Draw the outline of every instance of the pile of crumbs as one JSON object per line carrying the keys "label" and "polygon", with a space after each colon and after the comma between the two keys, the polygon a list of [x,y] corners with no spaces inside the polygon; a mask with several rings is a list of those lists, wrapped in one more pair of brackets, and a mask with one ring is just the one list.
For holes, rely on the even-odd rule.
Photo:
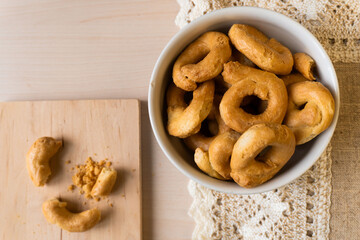
{"label": "pile of crumbs", "polygon": [[[73,184],[75,185],[70,185],[68,189],[72,191],[76,185],[80,190],[80,194],[85,194],[85,197],[89,199],[93,198],[92,194],[91,196],[91,191],[96,182],[97,179],[101,171],[104,167],[110,167],[112,163],[106,160],[109,160],[107,159],[102,160],[99,162],[93,161],[91,157],[88,157],[84,165],[76,165],[76,173],[72,178]],[[95,200],[99,201],[100,199],[99,198],[95,198]]]}

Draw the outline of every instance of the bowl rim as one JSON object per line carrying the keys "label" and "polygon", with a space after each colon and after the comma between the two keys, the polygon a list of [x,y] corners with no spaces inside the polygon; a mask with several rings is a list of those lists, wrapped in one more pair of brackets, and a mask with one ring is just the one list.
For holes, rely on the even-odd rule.
{"label": "bowl rim", "polygon": [[[339,84],[334,67],[329,57],[321,44],[308,30],[299,23],[292,19],[284,15],[271,10],[257,7],[247,7],[241,6],[239,7],[232,7],[216,10],[199,17],[179,30],[170,40],[163,49],[160,54],[153,69],[150,80],[148,95],[148,103],[149,117],[152,129],[156,139],[161,149],[169,161],[181,172],[190,179],[191,179],[198,183],[211,189],[222,192],[234,194],[253,194],[265,192],[273,190],[288,184],[292,182],[301,176],[317,161],[328,145],[334,133],[338,120],[340,105],[340,97]],[[272,185],[268,185],[268,187],[243,188],[239,186],[237,191],[231,187],[227,188],[219,187],[216,183],[221,180],[210,178],[204,179],[203,175],[200,171],[189,165],[179,161],[174,158],[171,153],[167,150],[159,133],[159,128],[155,120],[155,109],[153,106],[155,95],[155,87],[156,77],[158,74],[160,66],[175,43],[180,37],[194,29],[200,24],[205,23],[212,18],[223,16],[227,14],[240,14],[243,12],[249,12],[250,10],[253,14],[268,15],[281,21],[287,21],[287,24],[302,31],[301,34],[306,34],[313,44],[319,49],[328,65],[330,73],[335,81],[334,84],[335,88],[333,93],[336,105],[333,120],[331,124],[326,131],[329,135],[327,140],[319,143],[321,150],[313,157],[314,161],[308,161],[302,169],[297,175],[292,177],[287,181]]]}

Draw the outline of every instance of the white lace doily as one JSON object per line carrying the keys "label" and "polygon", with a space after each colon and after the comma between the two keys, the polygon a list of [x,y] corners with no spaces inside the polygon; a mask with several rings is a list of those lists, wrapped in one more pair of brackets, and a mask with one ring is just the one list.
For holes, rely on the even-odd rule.
{"label": "white lace doily", "polygon": [[212,11],[218,9],[234,6],[255,6],[277,11],[294,19],[300,23],[316,36],[324,47],[333,62],[360,62],[360,6],[359,1],[355,0],[270,0],[181,0],[177,0],[181,8],[176,18],[175,23],[180,27],[184,26],[200,16]]}
{"label": "white lace doily", "polygon": [[250,195],[236,195],[221,193],[207,188],[192,181],[190,181],[188,188],[190,193],[194,200],[189,211],[190,216],[194,218],[196,225],[193,235],[193,239],[199,240],[220,239],[224,240],[237,239],[247,239],[251,240],[264,239],[328,239],[329,231],[331,183],[331,147],[330,144],[315,165],[297,180],[281,188],[265,193]]}
{"label": "white lace doily", "polygon": [[[331,182],[331,146],[329,146],[313,167],[297,180],[277,190],[261,194],[247,195],[233,195],[216,192],[191,181],[188,187],[190,193],[194,200],[189,211],[190,215],[194,218],[196,225],[193,235],[193,239],[220,239],[224,240],[237,239],[328,239],[329,233]],[[181,28],[198,17],[214,10],[232,6],[257,6],[277,11],[298,21],[315,35],[322,44],[333,61],[340,62],[360,62],[360,5],[357,1],[321,0],[316,1],[312,0],[272,0],[266,1],[254,0],[177,0],[181,8],[174,22]]]}

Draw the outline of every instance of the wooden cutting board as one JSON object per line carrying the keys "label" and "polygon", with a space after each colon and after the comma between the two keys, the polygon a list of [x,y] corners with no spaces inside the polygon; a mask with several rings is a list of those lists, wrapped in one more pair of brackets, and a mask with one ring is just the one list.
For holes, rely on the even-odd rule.
{"label": "wooden cutting board", "polygon": [[[139,100],[81,100],[79,101],[50,101],[16,102],[0,103],[0,160],[2,164],[0,168],[0,239],[48,239],[54,240],[61,239],[84,239],[89,240],[108,239],[141,239],[142,232],[141,223],[141,185]],[[76,170],[70,170],[78,164],[83,164],[89,156],[98,161],[108,158],[113,164],[118,173],[118,178],[112,193],[108,198],[99,202],[85,199],[79,192],[78,187],[72,192],[67,189],[72,182],[71,178]],[[101,222],[87,232],[79,233],[70,233],[58,227],[47,222],[42,213],[41,206],[44,201],[54,197],[58,197],[68,202],[69,209],[76,211],[82,211],[96,206],[101,210],[102,216]],[[35,187],[31,181],[27,172],[25,157],[28,150],[34,141],[41,136],[49,136],[59,139],[63,139],[64,146],[61,150],[51,161],[52,174],[46,186],[42,187]]]}

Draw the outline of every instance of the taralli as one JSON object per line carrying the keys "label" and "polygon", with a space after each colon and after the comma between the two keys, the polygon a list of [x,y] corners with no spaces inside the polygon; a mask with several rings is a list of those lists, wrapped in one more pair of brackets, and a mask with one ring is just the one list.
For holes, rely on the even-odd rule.
{"label": "taralli", "polygon": [[35,186],[43,186],[47,182],[48,178],[51,174],[51,171],[49,163],[50,159],[58,152],[62,145],[62,141],[58,141],[50,137],[41,137],[35,141],[28,152],[26,156],[27,169],[30,177],[32,181]]}
{"label": "taralli", "polygon": [[[220,114],[219,109],[219,105],[221,100],[221,96],[217,95],[215,95],[213,104],[212,109],[207,118],[208,119],[209,119],[208,125],[209,131],[213,136],[206,136],[200,132],[190,136],[184,139],[184,142],[187,146],[189,148],[194,151],[195,151],[196,148],[200,148],[205,151],[208,151],[209,146],[211,142],[212,142],[216,135],[221,134],[225,132],[230,131],[230,129],[225,123],[221,117]],[[213,125],[214,121],[216,126]]]}
{"label": "taralli", "polygon": [[303,74],[297,73],[292,73],[294,74],[285,75],[287,76],[282,76],[281,78],[284,82],[285,85],[288,86],[295,83],[300,82],[307,81],[309,80],[302,75]]}
{"label": "taralli", "polygon": [[287,113],[285,117],[284,122],[295,134],[297,145],[305,143],[311,140],[330,126],[335,112],[335,105],[333,97],[327,88],[318,82],[305,81],[292,84],[287,87],[288,90],[289,100]]}
{"label": "taralli", "polygon": [[[295,149],[295,139],[294,135],[290,129],[284,125],[276,124],[259,124],[253,126],[243,133],[235,144],[232,154],[230,163],[231,171],[231,176],[238,185],[247,188],[255,187],[269,180],[284,166],[294,153]],[[270,147],[264,154],[259,154],[268,147]]]}
{"label": "taralli", "polygon": [[243,54],[237,50],[237,49],[233,47],[232,50],[232,54],[229,60],[228,61],[238,62],[243,65],[245,65],[251,67],[256,67],[256,65],[249,59]]}
{"label": "taralli", "polygon": [[187,47],[180,55],[177,59],[173,67],[173,79],[176,86],[186,91],[192,91],[196,89],[198,83],[212,79],[221,73],[224,63],[231,57],[231,49],[229,39],[225,34],[218,32],[207,32],[202,35]]}
{"label": "taralli", "polygon": [[230,165],[230,159],[233,149],[234,145],[238,138],[239,138],[240,134],[234,131],[229,131],[217,136],[211,143],[208,152],[210,164],[215,171],[220,174],[223,178],[227,179],[231,179],[230,174],[231,170]]}
{"label": "taralli", "polygon": [[95,197],[99,197],[106,196],[110,194],[115,183],[116,182],[117,174],[116,170],[112,168],[108,167],[103,167],[97,179],[95,184],[92,189],[91,194],[91,195]]}
{"label": "taralli", "polygon": [[61,202],[57,199],[50,199],[52,200],[45,201],[42,206],[42,210],[46,220],[52,224],[57,224],[61,228],[67,231],[72,232],[83,232],[88,230],[95,226],[99,222],[101,218],[101,214],[99,210],[95,208],[79,213],[72,213],[66,208],[67,204],[66,202]]}
{"label": "taralli", "polygon": [[315,66],[315,61],[308,55],[304,53],[295,53],[294,56],[294,65],[295,69],[301,73],[306,79],[311,80],[315,80],[315,78],[313,75],[313,70]]}
{"label": "taralli", "polygon": [[255,28],[251,26],[240,24],[234,24],[230,29],[228,34],[230,39],[232,43],[236,48],[259,67],[264,70],[274,73],[274,74],[285,75],[289,74],[292,70],[294,62],[292,54],[290,50],[286,47],[281,44],[273,38],[270,39],[261,32]]}
{"label": "taralli", "polygon": [[234,62],[230,61],[224,64],[224,69],[222,73],[222,74],[224,81],[231,85],[249,77],[255,77],[258,79],[273,78],[277,76],[272,73],[268,72],[258,69],[244,65],[238,62]]}
{"label": "taralli", "polygon": [[214,97],[214,81],[207,81],[199,85],[199,86],[193,93],[193,98],[188,106],[184,99],[185,91],[179,88],[172,84],[169,87],[167,93],[167,108],[168,120],[167,129],[170,135],[177,136],[175,137],[185,138],[198,132],[201,126],[201,122],[207,117],[211,110]]}
{"label": "taralli", "polygon": [[[288,101],[286,88],[282,80],[278,78],[273,74],[254,69],[263,73],[257,74],[250,74],[246,77],[234,84],[232,86],[224,95],[220,104],[220,113],[226,125],[238,132],[242,133],[243,132],[253,125],[261,123],[281,123],[286,113],[287,107],[287,101]],[[253,95],[257,96],[260,100],[267,101],[267,107],[263,112],[257,115],[250,114],[240,107],[245,97]],[[226,80],[225,76],[223,80]]]}
{"label": "taralli", "polygon": [[222,180],[227,180],[224,178],[212,168],[212,167],[209,160],[209,155],[207,151],[204,151],[200,148],[195,149],[194,160],[198,167],[204,172],[208,175],[214,178],[216,178]]}
{"label": "taralli", "polygon": [[[194,152],[194,161],[203,172],[212,177],[221,180],[233,180],[239,185],[246,188],[256,187],[272,178],[286,163],[294,153],[296,145],[306,143],[330,126],[334,113],[334,100],[330,92],[322,85],[315,81],[314,73],[315,61],[304,53],[293,54],[288,48],[273,38],[269,38],[263,33],[252,26],[241,24],[233,24],[228,32],[228,38],[223,33],[209,32],[203,34],[186,48],[175,61],[172,74],[174,83],[167,90],[167,107],[168,120],[167,129],[169,134],[183,139],[186,146]],[[185,91],[193,91],[193,98],[189,105],[184,99],[188,98]]]}

